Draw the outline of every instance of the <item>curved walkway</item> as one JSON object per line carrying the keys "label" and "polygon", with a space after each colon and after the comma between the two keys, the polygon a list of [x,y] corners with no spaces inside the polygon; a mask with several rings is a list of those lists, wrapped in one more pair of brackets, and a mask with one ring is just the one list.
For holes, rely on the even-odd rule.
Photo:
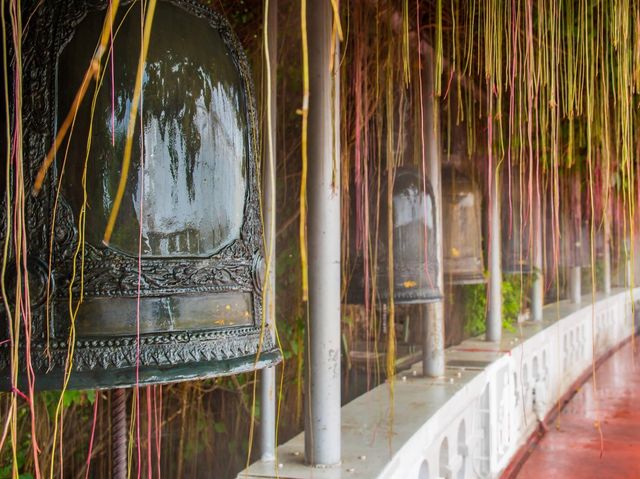
{"label": "curved walkway", "polygon": [[[600,365],[596,372],[596,393],[591,377],[581,387],[549,427],[549,431],[541,440],[525,462],[517,477],[521,479],[557,478],[568,479],[573,478],[640,479],[640,342],[636,337],[636,350],[634,353],[630,341]],[[596,426],[599,420],[601,425],[602,439]]]}

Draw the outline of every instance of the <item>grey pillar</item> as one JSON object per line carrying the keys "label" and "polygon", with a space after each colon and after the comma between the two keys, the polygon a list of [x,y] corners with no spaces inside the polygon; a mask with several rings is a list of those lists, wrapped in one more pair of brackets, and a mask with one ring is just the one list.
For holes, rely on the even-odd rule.
{"label": "grey pillar", "polygon": [[261,460],[266,462],[275,461],[276,437],[276,369],[273,365],[262,370],[261,379],[261,441]]}
{"label": "grey pillar", "polygon": [[500,341],[502,334],[502,276],[501,253],[501,226],[500,203],[500,176],[495,158],[492,155],[491,162],[491,168],[492,174],[489,198],[489,221],[490,229],[489,238],[488,259],[489,279],[488,304],[486,336],[486,341]]}
{"label": "grey pillar", "polygon": [[[276,270],[275,240],[276,202],[275,175],[276,167],[275,146],[276,142],[277,50],[277,0],[269,0],[267,16],[267,44],[265,64],[269,69],[265,71],[267,82],[265,90],[270,92],[266,118],[268,127],[265,131],[264,142],[264,189],[263,215],[265,227],[265,248],[269,263],[269,275],[266,280],[264,303],[266,323],[269,327],[269,334],[273,334],[275,326],[275,316]],[[261,381],[261,426],[260,433],[261,459],[266,462],[275,460],[276,436],[276,367],[269,367],[262,370]]]}
{"label": "grey pillar", "polygon": [[606,295],[611,293],[611,264],[610,241],[610,225],[609,212],[607,211],[604,218],[604,245],[603,268],[603,291]]}
{"label": "grey pillar", "polygon": [[[340,417],[341,397],[340,328],[341,318],[340,289],[341,283],[340,164],[339,125],[339,75],[330,70],[331,58],[332,9],[329,1],[309,1],[307,13],[310,91],[308,116],[309,208],[308,224],[309,292],[308,306],[309,316],[307,354],[307,388],[305,419],[305,454],[307,462],[313,465],[337,465],[341,459],[341,424]],[[338,65],[338,48],[336,48],[334,65]]]}
{"label": "grey pillar", "polygon": [[[424,120],[424,145],[427,164],[427,172],[434,194],[434,205],[436,213],[436,247],[438,263],[438,274],[436,280],[436,285],[439,290],[443,291],[443,239],[442,216],[441,165],[441,159],[439,139],[439,127],[434,110],[436,108],[433,81],[433,51],[427,47],[423,58],[425,67],[422,77],[423,84]],[[441,301],[425,305],[424,310],[425,334],[423,338],[423,372],[425,376],[436,377],[443,376],[445,372],[445,366],[444,347],[445,343],[444,330],[444,303]]]}
{"label": "grey pillar", "polygon": [[532,254],[533,258],[533,278],[531,290],[531,321],[542,321],[543,297],[543,264],[542,231],[542,211],[541,191],[534,191],[532,200],[533,202],[533,249]]}
{"label": "grey pillar", "polygon": [[[570,199],[576,207],[571,212],[572,220],[568,223],[573,230],[573,235],[569,234],[569,238],[573,237],[573,241],[571,249],[574,265],[569,267],[568,274],[568,279],[569,299],[572,304],[580,304],[582,295],[582,286],[581,282],[582,272],[582,267],[581,267],[585,245],[590,245],[589,234],[585,235],[581,227],[583,223],[583,216],[581,203],[582,191],[580,175],[579,169],[574,169],[572,174],[573,178]],[[567,258],[570,262],[572,258]]]}
{"label": "grey pillar", "polygon": [[577,266],[569,267],[569,298],[570,302],[576,304],[580,304],[582,295],[581,288],[581,267]]}

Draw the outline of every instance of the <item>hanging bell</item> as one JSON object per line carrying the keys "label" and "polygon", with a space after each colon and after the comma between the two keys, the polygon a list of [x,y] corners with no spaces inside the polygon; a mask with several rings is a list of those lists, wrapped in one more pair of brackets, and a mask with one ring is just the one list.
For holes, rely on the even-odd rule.
{"label": "hanging bell", "polygon": [[562,266],[566,268],[579,267],[586,267],[590,266],[590,233],[587,221],[578,221],[578,224],[570,218],[565,218],[565,229],[566,241],[563,242],[563,247],[561,251]]}
{"label": "hanging bell", "polygon": [[[437,286],[438,264],[436,244],[436,216],[434,195],[429,183],[425,184],[422,177],[416,169],[404,167],[396,171],[393,195],[393,222],[394,300],[398,303],[426,303],[440,300],[442,296]],[[383,287],[380,294],[383,300],[392,294]],[[383,268],[379,268],[379,280],[388,276]],[[381,251],[386,251],[387,244],[383,243]],[[386,284],[382,280],[381,285]]]}
{"label": "hanging bell", "polygon": [[501,217],[502,253],[502,266],[504,274],[527,274],[531,272],[531,251],[532,239],[530,234],[531,214],[521,195],[520,186],[512,183],[510,189],[506,179],[502,187]]}
{"label": "hanging bell", "polygon": [[458,172],[452,167],[444,167],[442,172],[443,233],[444,251],[444,277],[450,284],[473,284],[485,282],[482,243],[481,216],[481,201],[482,195],[479,187],[466,176]]}
{"label": "hanging bell", "polygon": [[[380,222],[376,269],[377,297],[380,302],[387,303],[392,295],[396,304],[428,303],[441,300],[442,296],[437,285],[438,264],[435,233],[436,221],[435,203],[432,189],[429,183],[425,185],[422,177],[416,169],[408,167],[398,167],[395,172],[392,203],[393,207],[393,292],[389,289],[389,263],[388,259],[386,186],[382,188],[380,213]],[[350,285],[348,301],[355,304],[364,302],[366,285],[373,283],[364,279],[362,258],[358,256]]]}
{"label": "hanging bell", "polygon": [[[98,77],[91,84],[38,195],[28,195],[26,206],[32,331],[28,345],[20,342],[20,368],[24,368],[29,347],[37,389],[61,389],[68,370],[70,388],[101,388],[158,383],[223,375],[262,368],[280,360],[270,329],[262,332],[262,287],[264,268],[256,153],[256,111],[247,59],[226,20],[206,7],[190,0],[171,0],[157,3],[143,78],[140,107],[135,123],[132,155],[121,204],[109,243],[102,243],[108,219],[114,208],[121,175],[140,54],[140,8],[122,9],[116,14],[113,51],[105,51]],[[68,0],[64,2],[43,2],[34,10],[30,34],[25,37],[21,61],[31,69],[24,79],[24,159],[27,178],[33,179],[70,110],[94,55],[110,1]],[[5,340],[0,348],[1,387],[11,388],[11,349]]]}
{"label": "hanging bell", "polygon": [[[547,229],[551,229],[552,233],[546,236],[546,271],[554,272],[558,269],[568,270],[577,267],[584,267],[590,265],[590,236],[588,230],[588,224],[584,219],[583,214],[582,187],[578,169],[568,171],[566,178],[568,184],[566,188],[560,190],[558,211],[552,202],[547,208]],[[558,214],[559,228],[553,229],[556,219],[553,214],[556,210]],[[548,198],[553,197],[553,192],[548,190]]]}
{"label": "hanging bell", "polygon": [[[605,254],[605,243],[604,226],[595,224],[592,231],[592,223],[588,220],[584,220],[582,228],[582,237],[584,240],[583,266],[587,267],[591,267],[592,253],[594,261],[601,260]],[[593,246],[593,252],[592,249],[592,244]]]}

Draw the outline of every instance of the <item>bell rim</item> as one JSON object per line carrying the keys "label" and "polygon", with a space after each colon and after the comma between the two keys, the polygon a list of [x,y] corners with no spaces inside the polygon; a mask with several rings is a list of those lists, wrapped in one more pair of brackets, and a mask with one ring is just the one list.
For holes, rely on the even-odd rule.
{"label": "bell rim", "polygon": [[[104,390],[163,384],[171,384],[193,380],[200,380],[249,372],[276,365],[282,361],[282,352],[275,347],[268,350],[263,350],[259,355],[255,353],[226,359],[212,359],[208,361],[196,361],[167,366],[145,365],[141,364],[139,368],[133,367],[118,369],[104,369],[100,371],[72,371],[66,390]],[[56,369],[47,373],[36,373],[35,391],[62,390],[64,379],[64,369]],[[11,391],[13,388],[8,375],[2,374],[0,378],[0,391]],[[18,382],[18,387],[22,388],[27,386],[26,374],[22,373]]]}

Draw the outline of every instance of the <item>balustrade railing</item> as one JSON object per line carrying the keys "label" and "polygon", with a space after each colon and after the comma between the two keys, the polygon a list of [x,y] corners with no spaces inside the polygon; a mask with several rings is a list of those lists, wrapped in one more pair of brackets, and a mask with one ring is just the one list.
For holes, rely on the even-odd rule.
{"label": "balustrade railing", "polygon": [[[566,301],[545,306],[542,321],[521,323],[515,332],[504,332],[501,343],[489,343],[480,338],[470,339],[446,350],[446,377],[432,379],[421,377],[421,362],[397,376],[392,390],[388,381],[342,407],[342,464],[336,467],[313,471],[313,478],[352,478],[418,479],[437,478],[458,479],[499,477],[531,435],[573,385],[587,374],[592,364],[629,338],[636,330],[638,321],[634,321],[634,303],[640,307],[640,287],[633,291],[618,290],[609,295],[583,296],[580,306]],[[310,477],[311,472],[303,461],[303,440],[301,434],[278,448],[278,458],[275,464],[256,463],[238,477],[276,477],[276,467],[279,477]]]}

